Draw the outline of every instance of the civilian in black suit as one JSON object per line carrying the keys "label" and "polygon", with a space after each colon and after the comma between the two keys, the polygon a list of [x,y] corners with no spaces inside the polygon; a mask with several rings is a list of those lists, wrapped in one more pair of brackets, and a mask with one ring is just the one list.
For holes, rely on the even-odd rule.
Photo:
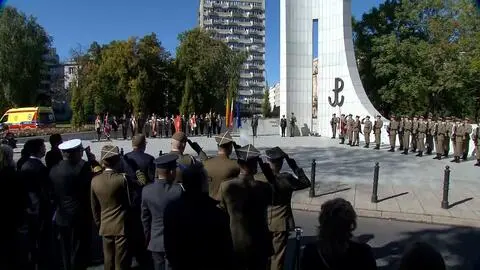
{"label": "civilian in black suit", "polygon": [[[141,220],[141,197],[143,187],[147,184],[153,182],[155,170],[154,163],[154,157],[145,153],[146,145],[147,144],[145,135],[139,134],[132,138],[133,151],[126,154],[124,158],[130,170],[126,170],[130,177],[130,178],[135,180],[130,182],[133,186],[132,191],[134,192],[131,212],[129,218],[131,232],[129,241],[129,251],[131,252],[131,256],[135,257],[141,268],[142,269],[147,269],[151,264],[151,258],[145,244],[145,237]],[[145,176],[144,179],[139,179],[136,172],[140,171]]]}
{"label": "civilian in black suit", "polygon": [[30,201],[27,209],[28,223],[28,235],[29,247],[31,255],[31,267],[37,264],[39,269],[51,269],[50,265],[52,261],[53,254],[51,254],[53,240],[51,223],[53,212],[51,202],[51,184],[48,173],[48,169],[43,163],[41,159],[45,156],[46,148],[43,139],[32,139],[25,143],[26,151],[30,156],[24,163],[21,168],[21,175],[22,181],[28,193]]}
{"label": "civilian in black suit", "polygon": [[162,270],[166,269],[166,264],[164,242],[164,211],[167,205],[171,202],[178,199],[182,193],[182,188],[180,184],[174,183],[176,175],[176,161],[178,157],[176,154],[167,154],[160,157],[155,160],[157,176],[154,183],[148,185],[143,189],[141,207],[142,211],[141,215],[144,231],[148,244],[148,249],[152,254],[153,264],[155,270]]}
{"label": "civilian in black suit", "polygon": [[217,206],[218,202],[208,196],[208,180],[207,173],[204,169],[202,163],[197,163],[183,171],[184,178],[182,183],[185,190],[180,199],[174,201],[167,205],[164,216],[164,239],[166,255],[168,260],[173,270],[206,269],[215,270],[234,269],[233,260],[233,246],[230,231],[228,215]]}
{"label": "civilian in black suit", "polygon": [[58,147],[63,141],[61,135],[59,134],[52,134],[49,139],[49,141],[51,146],[51,150],[47,152],[45,159],[46,164],[48,169],[50,170],[63,159],[63,156],[61,151]]}
{"label": "civilian in black suit", "polygon": [[72,140],[60,145],[60,147],[65,154],[66,159],[61,161],[50,170],[50,176],[53,186],[53,196],[57,205],[54,221],[58,228],[63,267],[64,270],[74,270],[86,269],[89,262],[90,244],[92,237],[92,218],[90,204],[90,186],[93,175],[90,163],[82,160],[83,148],[79,140]]}

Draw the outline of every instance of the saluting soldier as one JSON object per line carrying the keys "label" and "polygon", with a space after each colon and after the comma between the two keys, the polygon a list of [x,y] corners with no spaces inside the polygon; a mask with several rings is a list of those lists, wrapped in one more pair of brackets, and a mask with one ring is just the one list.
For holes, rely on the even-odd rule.
{"label": "saluting soldier", "polygon": [[331,121],[330,119],[330,123],[332,130],[332,137],[330,138],[335,139],[336,137],[336,132],[338,124],[338,117],[337,119],[335,112],[332,116]]}
{"label": "saluting soldier", "polygon": [[477,127],[474,132],[473,135],[473,141],[474,141],[477,163],[473,166],[479,166],[480,168],[480,121],[477,121]]}
{"label": "saluting soldier", "polygon": [[390,122],[388,126],[387,127],[387,132],[389,136],[390,142],[390,149],[387,151],[391,152],[395,152],[396,142],[396,138],[399,125],[399,122],[396,120],[395,115],[392,115],[390,119]]}
{"label": "saluting soldier", "polygon": [[346,144],[351,146],[353,141],[353,133],[354,121],[352,117],[352,114],[349,114],[346,122],[347,126],[347,133],[348,141],[350,141]]}
{"label": "saluting soldier", "polygon": [[177,132],[172,136],[171,151],[170,153],[176,154],[178,157],[177,161],[178,165],[176,177],[176,183],[181,183],[182,179],[182,170],[194,163],[198,162],[194,157],[188,154],[183,154],[186,148],[187,142],[193,150],[198,154],[198,158],[202,161],[206,160],[208,157],[202,149],[197,143],[192,141],[188,139],[184,132],[179,131],[181,132]]}
{"label": "saluting soldier", "polygon": [[360,116],[357,115],[354,123],[353,130],[353,144],[350,146],[359,146],[359,133],[361,133],[361,125]]}
{"label": "saluting soldier", "polygon": [[453,134],[454,125],[452,122],[450,117],[446,117],[446,121],[445,126],[446,130],[444,144],[444,157],[448,158],[449,157],[450,145],[451,141],[454,141]]}
{"label": "saluting soldier", "polygon": [[470,123],[470,119],[465,117],[463,125],[464,127],[464,137],[463,150],[463,154],[461,158],[464,160],[468,160],[469,148],[471,136],[470,136],[472,132],[473,131],[472,126]]}
{"label": "saluting soldier", "polygon": [[[220,205],[228,214],[230,218],[230,227],[234,250],[235,262],[238,269],[266,269],[268,265],[268,259],[273,253],[272,239],[269,230],[267,220],[267,214],[268,206],[272,204],[273,194],[273,190],[271,184],[275,182],[275,177],[269,168],[264,164],[260,158],[260,152],[252,145],[247,145],[236,150],[239,165],[241,172],[238,178],[228,181],[222,183],[220,187]],[[261,167],[269,183],[255,180],[254,176],[257,172],[258,164]]]}
{"label": "saluting soldier", "polygon": [[413,122],[407,117],[405,117],[403,129],[403,150],[402,154],[407,155],[408,155],[411,134]]}
{"label": "saluting soldier", "polygon": [[342,114],[339,120],[340,130],[339,140],[340,138],[340,144],[344,144],[345,140],[346,132],[346,118],[344,114]]}
{"label": "saluting soldier", "polygon": [[461,119],[457,119],[454,128],[453,134],[452,136],[452,140],[454,140],[454,159],[450,162],[460,163],[460,158],[462,157],[463,153],[463,148],[465,132],[464,127],[461,123]]}
{"label": "saluting soldier", "polygon": [[218,193],[221,183],[239,176],[240,169],[236,161],[230,159],[230,155],[232,154],[235,143],[231,136],[230,131],[226,131],[226,132],[214,137],[217,143],[218,149],[218,156],[208,159],[204,163],[204,167],[207,172],[209,179],[209,193],[210,197],[218,201],[220,200],[220,195]]}
{"label": "saluting soldier", "polygon": [[426,154],[431,155],[434,147],[434,127],[436,123],[432,121],[432,116],[429,115],[427,119],[427,123],[426,140]]}
{"label": "saluting soldier", "polygon": [[418,134],[418,118],[415,116],[414,115],[412,122],[411,145],[411,152],[415,153],[416,152],[417,152]]}
{"label": "saluting soldier", "polygon": [[381,139],[381,130],[383,126],[383,122],[381,119],[381,115],[377,115],[377,118],[374,124],[374,130],[376,147],[373,149],[378,150],[380,149]]}
{"label": "saluting soldier", "polygon": [[365,145],[364,148],[369,148],[370,140],[370,134],[372,130],[372,123],[370,120],[370,116],[366,116],[366,118],[362,119],[362,124],[364,124],[363,133],[365,141]]}
{"label": "saluting soldier", "polygon": [[[295,160],[291,158],[278,147],[266,150],[267,161],[275,177],[273,188],[275,194],[272,205],[268,207],[268,223],[269,229],[272,234],[272,241],[274,252],[271,258],[270,270],[284,270],[286,248],[289,234],[295,227],[294,217],[291,206],[291,200],[293,191],[304,189],[310,187],[310,181],[303,170],[299,168]],[[281,172],[284,160],[284,158],[295,175],[285,172]]]}
{"label": "saluting soldier", "polygon": [[293,112],[291,113],[290,122],[290,137],[294,137],[295,135],[296,124],[297,120]]}
{"label": "saluting soldier", "polygon": [[427,129],[427,124],[424,120],[423,116],[420,116],[418,123],[417,132],[417,142],[418,150],[419,150],[416,156],[418,157],[422,157],[425,150],[425,141]]}
{"label": "saluting soldier", "polygon": [[435,137],[436,141],[436,147],[435,145],[436,151],[436,155],[437,156],[432,159],[436,159],[441,160],[443,155],[444,155],[444,148],[446,131],[446,124],[444,120],[440,117],[439,117],[433,129],[433,136]]}
{"label": "saluting soldier", "polygon": [[398,131],[399,147],[398,151],[403,151],[403,138],[404,128],[405,120],[405,116],[402,116],[400,121],[399,124]]}

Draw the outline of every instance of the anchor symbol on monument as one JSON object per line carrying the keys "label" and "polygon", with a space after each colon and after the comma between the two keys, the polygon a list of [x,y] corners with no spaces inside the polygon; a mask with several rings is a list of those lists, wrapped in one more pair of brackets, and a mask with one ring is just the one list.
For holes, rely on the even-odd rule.
{"label": "anchor symbol on monument", "polygon": [[329,103],[332,107],[336,107],[336,106],[340,107],[343,106],[344,100],[344,96],[342,95],[339,101],[339,94],[342,90],[343,92],[344,85],[344,81],[340,78],[335,78],[335,87],[332,91],[335,93],[334,100],[332,103],[332,99],[329,95],[328,99]]}

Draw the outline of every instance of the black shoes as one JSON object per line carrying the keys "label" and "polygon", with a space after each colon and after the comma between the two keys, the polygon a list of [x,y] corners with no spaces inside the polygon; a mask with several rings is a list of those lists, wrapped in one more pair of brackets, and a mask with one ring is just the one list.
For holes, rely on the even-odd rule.
{"label": "black shoes", "polygon": [[420,150],[416,156],[418,157],[422,157],[423,156],[423,152],[421,151]]}
{"label": "black shoes", "polygon": [[395,147],[391,147],[388,151],[389,152],[395,152]]}

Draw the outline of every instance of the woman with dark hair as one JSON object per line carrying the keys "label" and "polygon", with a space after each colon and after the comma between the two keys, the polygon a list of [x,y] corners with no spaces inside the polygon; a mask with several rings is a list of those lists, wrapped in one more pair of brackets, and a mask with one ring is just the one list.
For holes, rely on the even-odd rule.
{"label": "woman with dark hair", "polygon": [[341,198],[337,198],[326,202],[322,205],[319,217],[318,240],[314,243],[309,244],[305,247],[301,261],[301,270],[320,269],[334,270],[345,269],[360,269],[365,270],[376,269],[376,262],[371,249],[367,244],[360,243],[352,241],[353,232],[356,228],[357,224],[356,222],[357,216],[351,204],[347,201]]}

